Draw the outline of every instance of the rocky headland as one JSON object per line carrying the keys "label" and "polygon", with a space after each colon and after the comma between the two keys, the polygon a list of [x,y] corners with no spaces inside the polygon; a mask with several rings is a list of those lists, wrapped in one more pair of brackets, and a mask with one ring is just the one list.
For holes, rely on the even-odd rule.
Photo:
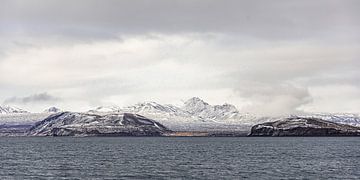
{"label": "rocky headland", "polygon": [[251,128],[251,132],[249,136],[360,136],[360,128],[358,127],[327,121],[317,118],[292,117],[272,122],[268,122],[256,125]]}

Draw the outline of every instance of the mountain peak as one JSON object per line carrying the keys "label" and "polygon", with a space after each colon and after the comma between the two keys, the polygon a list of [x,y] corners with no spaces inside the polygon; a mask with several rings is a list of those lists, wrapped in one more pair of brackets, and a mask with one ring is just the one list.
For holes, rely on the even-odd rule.
{"label": "mountain peak", "polygon": [[49,108],[44,110],[43,112],[46,113],[55,113],[62,112],[62,110],[56,107],[51,107]]}
{"label": "mountain peak", "polygon": [[191,98],[184,103],[186,104],[200,104],[209,105],[209,104],[198,97],[193,97]]}
{"label": "mountain peak", "polygon": [[140,103],[139,103],[135,105],[142,106],[149,106],[152,107],[150,106],[155,107],[161,106],[161,105],[155,102],[151,101],[147,101]]}
{"label": "mountain peak", "polygon": [[234,112],[238,111],[236,107],[235,106],[231,104],[225,103],[226,104],[215,106],[214,105],[215,109],[217,106],[218,108],[226,110],[230,112]]}
{"label": "mountain peak", "polygon": [[0,114],[5,114],[20,113],[29,113],[29,112],[19,108],[15,107],[8,106],[6,105],[2,105],[4,106],[0,106]]}
{"label": "mountain peak", "polygon": [[96,109],[88,111],[94,113],[131,113],[143,115],[149,117],[156,119],[176,119],[184,119],[189,120],[194,119],[204,121],[221,121],[239,119],[242,117],[237,108],[233,105],[226,103],[222,105],[211,105],[204,101],[198,97],[193,97],[186,101],[182,107],[177,106],[169,104],[160,104],[156,102],[150,101],[141,102],[134,105],[121,108],[117,107],[116,108],[110,107],[100,107]]}
{"label": "mountain peak", "polygon": [[151,113],[157,112],[161,112],[172,113],[175,111],[173,106],[169,105],[164,105],[151,101],[145,101],[147,102],[138,103],[133,106],[130,106],[124,109],[131,110],[136,113],[145,112],[153,112]]}
{"label": "mountain peak", "polygon": [[197,97],[194,97],[188,100],[184,103],[184,110],[189,111],[187,112],[193,113],[200,112],[207,108],[209,105],[209,104],[205,102],[201,99]]}
{"label": "mountain peak", "polygon": [[96,112],[105,113],[111,112],[115,112],[120,111],[121,108],[118,106],[114,106],[115,105],[111,106],[100,106],[92,110],[87,111],[92,113]]}

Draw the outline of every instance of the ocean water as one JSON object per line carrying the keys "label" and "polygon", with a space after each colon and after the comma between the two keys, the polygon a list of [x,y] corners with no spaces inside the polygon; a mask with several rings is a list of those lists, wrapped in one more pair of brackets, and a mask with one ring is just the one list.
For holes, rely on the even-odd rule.
{"label": "ocean water", "polygon": [[241,137],[237,138],[203,137],[89,137],[82,138],[65,137],[0,137],[0,179],[246,179],[360,179],[360,137],[355,137]]}

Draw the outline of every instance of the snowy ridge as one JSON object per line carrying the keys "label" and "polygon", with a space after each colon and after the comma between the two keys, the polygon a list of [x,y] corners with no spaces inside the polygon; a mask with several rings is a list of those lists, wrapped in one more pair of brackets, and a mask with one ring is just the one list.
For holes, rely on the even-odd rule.
{"label": "snowy ridge", "polygon": [[119,112],[120,108],[121,107],[115,106],[100,106],[92,110],[87,111],[90,113],[104,113],[115,112]]}
{"label": "snowy ridge", "polygon": [[230,122],[239,121],[245,118],[249,118],[252,116],[248,114],[242,114],[237,110],[235,106],[230,104],[216,105],[211,105],[196,97],[194,97],[185,102],[183,106],[179,107],[173,105],[165,104],[167,105],[162,105],[155,102],[145,102],[122,108],[114,106],[110,107],[99,107],[87,112],[94,113],[112,113],[116,112],[135,113],[147,116],[157,115],[161,117],[174,117],[177,119],[188,119],[192,121],[211,122]]}
{"label": "snowy ridge", "polygon": [[304,115],[298,116],[300,117],[317,118],[337,123],[350,125],[355,126],[360,126],[360,116],[359,114],[343,113],[332,114],[328,113],[313,113],[315,114]]}
{"label": "snowy ridge", "polygon": [[194,97],[187,101],[180,107],[168,104],[163,105],[155,102],[145,102],[122,108],[117,107],[105,108],[101,107],[88,111],[88,113],[100,114],[117,113],[132,113],[141,115],[156,120],[174,130],[206,130],[210,129],[215,130],[228,130],[236,128],[239,128],[239,125],[244,126],[250,126],[256,117],[247,113],[242,114],[237,110],[235,106],[229,104],[219,105],[211,105],[200,99],[201,98]]}
{"label": "snowy ridge", "polygon": [[62,110],[56,107],[51,107],[49,108],[44,110],[43,113],[55,113],[62,112]]}
{"label": "snowy ridge", "polygon": [[8,106],[6,105],[2,105],[4,106],[0,106],[0,114],[8,114],[23,113],[29,113],[29,112],[19,108],[15,107]]}
{"label": "snowy ridge", "polygon": [[360,136],[360,127],[358,127],[327,121],[317,118],[312,117],[308,118],[292,116],[287,118],[281,119],[277,121],[262,123],[264,124],[258,124],[252,127],[250,136]]}
{"label": "snowy ridge", "polygon": [[69,112],[62,112],[51,115],[45,119],[37,123],[29,130],[28,134],[34,136],[78,136],[76,135],[85,136],[89,135],[94,136],[100,135],[111,136],[158,136],[164,133],[169,131],[166,127],[159,123],[155,121],[139,115],[126,113],[120,114],[121,113],[103,115]]}
{"label": "snowy ridge", "polygon": [[142,113],[149,114],[166,114],[172,116],[182,116],[186,117],[191,116],[191,114],[178,107],[172,105],[166,104],[168,105],[162,105],[155,102],[143,102],[145,103],[140,103],[120,109],[119,111],[126,112],[132,112],[142,114]]}
{"label": "snowy ridge", "polygon": [[308,117],[317,118],[333,122],[357,126],[360,126],[360,116],[356,114],[334,114],[318,113],[306,115],[296,115],[273,117],[257,116],[253,114],[240,112],[234,105],[228,104],[226,103],[222,105],[211,105],[198,97],[194,97],[184,102],[182,106],[176,106],[168,104],[164,105],[154,102],[145,102],[122,108],[115,106],[105,108],[103,107],[99,107],[93,110],[87,111],[96,114],[119,113],[133,113],[142,115],[149,118],[154,119],[171,128],[177,130],[206,130],[213,129],[211,130],[235,129],[252,126],[256,124],[273,121],[288,117]]}
{"label": "snowy ridge", "polygon": [[[345,114],[316,113],[301,115],[279,116],[272,116],[268,117],[264,116],[259,116],[249,113],[241,112],[233,105],[226,103],[222,105],[212,105],[199,98],[195,97],[184,102],[183,105],[177,106],[169,104],[161,104],[149,101],[135,104],[131,106],[124,107],[114,106],[101,106],[87,112],[85,113],[96,115],[119,114],[126,113],[137,114],[148,118],[153,119],[175,131],[228,131],[248,129],[253,125],[268,122],[276,121],[282,119],[291,117],[310,118],[316,118],[337,123],[351,125],[360,127],[360,115],[356,114]],[[1,106],[0,120],[0,124],[14,125],[23,124],[33,124],[38,121],[40,121],[52,114],[63,111],[55,107],[48,108],[42,113],[29,113],[18,108],[13,108]]]}
{"label": "snowy ridge", "polygon": [[234,105],[228,104],[226,103],[222,105],[213,105],[215,106],[210,105],[199,98],[195,97],[190,99],[184,103],[183,109],[188,112],[193,116],[197,116],[197,117],[206,121],[210,120],[215,121],[225,121],[231,119],[235,119],[239,120],[243,118],[243,116],[242,116]]}

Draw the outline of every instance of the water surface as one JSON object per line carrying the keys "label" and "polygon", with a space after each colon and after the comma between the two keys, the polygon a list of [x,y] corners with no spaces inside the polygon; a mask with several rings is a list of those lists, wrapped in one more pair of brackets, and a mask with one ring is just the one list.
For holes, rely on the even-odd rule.
{"label": "water surface", "polygon": [[167,179],[171,178],[184,179],[237,179],[241,178],[258,179],[284,179],[288,178],[295,179],[360,179],[360,138],[356,137],[243,137],[236,138],[204,137],[90,137],[83,138],[65,137],[0,137],[0,179],[131,179]]}

